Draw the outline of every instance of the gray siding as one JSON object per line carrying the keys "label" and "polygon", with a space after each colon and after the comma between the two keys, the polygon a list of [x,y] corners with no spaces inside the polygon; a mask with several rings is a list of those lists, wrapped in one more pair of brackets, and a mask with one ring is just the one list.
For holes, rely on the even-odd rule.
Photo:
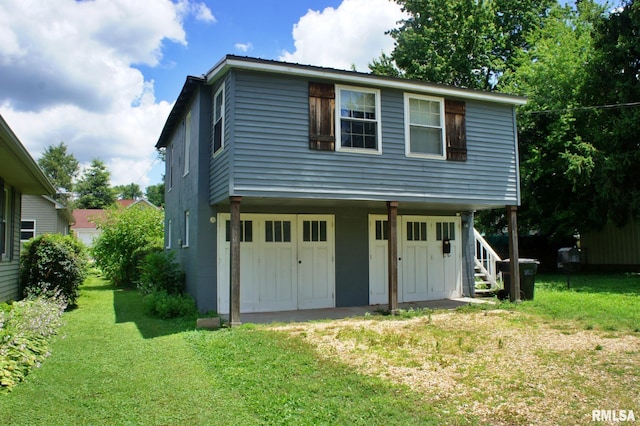
{"label": "gray siding", "polygon": [[[209,183],[210,199],[211,205],[229,197],[229,188],[230,152],[232,148],[231,141],[231,135],[234,127],[233,120],[233,107],[234,103],[233,98],[234,89],[232,83],[232,74],[228,74],[219,84],[213,86],[211,92],[211,111],[213,111],[214,94],[219,90],[221,85],[225,85],[225,103],[224,132],[224,148],[214,156],[210,155],[210,178]],[[210,152],[213,153],[213,113],[209,118],[209,123],[210,130],[208,143]]]}
{"label": "gray siding", "polygon": [[15,300],[19,297],[19,286],[18,282],[19,278],[20,234],[19,226],[21,207],[20,194],[12,188],[12,217],[10,223],[12,235],[13,236],[10,250],[12,254],[7,258],[0,260],[0,302]]}
{"label": "gray siding", "polygon": [[412,202],[482,206],[499,206],[517,203],[517,181],[513,111],[511,106],[467,101],[467,137],[468,161],[461,162],[405,157],[403,92],[385,89],[381,91],[382,155],[308,150],[308,80],[287,78],[235,71],[233,117],[231,191],[233,195],[293,198],[314,198],[380,200],[392,199]]}
{"label": "gray siding", "polygon": [[46,233],[60,233],[66,236],[64,221],[60,217],[54,204],[40,195],[22,195],[22,220],[36,220],[36,236],[42,235]]}
{"label": "gray siding", "polygon": [[[179,125],[168,146],[168,152],[173,147],[173,155],[167,156],[167,172],[173,168],[173,184],[170,190],[167,182],[165,218],[165,246],[170,238],[171,246],[185,271],[187,290],[196,300],[201,311],[215,308],[216,294],[216,264],[215,225],[210,222],[210,218],[216,214],[209,205],[209,194],[207,182],[209,181],[210,151],[209,145],[210,133],[211,95],[209,87],[201,87],[194,95],[190,105],[191,117],[191,135],[189,172],[184,174],[185,127]],[[185,211],[189,211],[189,224],[188,247],[182,247],[187,237],[185,233]],[[167,224],[170,219],[172,223],[170,236]]]}

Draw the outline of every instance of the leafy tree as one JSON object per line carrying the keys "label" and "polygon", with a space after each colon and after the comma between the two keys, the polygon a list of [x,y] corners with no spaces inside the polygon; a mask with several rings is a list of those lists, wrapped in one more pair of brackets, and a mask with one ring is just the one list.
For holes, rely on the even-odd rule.
{"label": "leafy tree", "polygon": [[131,199],[136,200],[142,197],[143,195],[142,191],[139,185],[135,183],[131,183],[127,185],[123,185],[115,186],[114,189],[119,199],[123,200],[127,199]]}
{"label": "leafy tree", "polygon": [[586,80],[582,94],[584,105],[597,107],[584,111],[586,135],[592,141],[597,152],[594,176],[595,185],[592,202],[594,225],[600,226],[609,220],[622,227],[630,218],[640,218],[640,134],[638,127],[640,120],[640,20],[640,4],[632,0],[626,0],[616,9],[596,22],[593,34],[594,54],[585,69]]}
{"label": "leafy tree", "polygon": [[132,208],[124,209],[110,208],[104,218],[97,223],[98,228],[102,230],[101,235],[95,239],[91,252],[97,265],[116,286],[127,287],[134,287],[138,281],[139,275],[138,267],[141,260],[147,253],[163,249],[164,229],[164,215],[161,210],[149,208]]}
{"label": "leafy tree", "polygon": [[512,60],[515,54],[530,47],[526,36],[541,26],[553,0],[533,0],[529,1],[513,0],[395,0],[410,17],[400,22],[402,26],[389,32],[397,43],[390,57],[385,55],[369,65],[373,73],[389,75],[403,75],[409,78],[476,89],[494,89],[503,72],[513,68]]}
{"label": "leafy tree", "polygon": [[165,203],[164,197],[165,193],[165,186],[164,182],[159,184],[148,186],[146,189],[146,198],[153,204],[160,207],[163,207]]}
{"label": "leafy tree", "polygon": [[52,183],[57,192],[56,199],[64,204],[69,200],[70,194],[73,190],[73,180],[78,176],[79,170],[79,163],[73,155],[67,152],[67,147],[63,141],[57,146],[52,145],[46,148],[42,156],[37,162]]}
{"label": "leafy tree", "polygon": [[110,184],[110,173],[105,164],[100,159],[93,159],[89,168],[86,169],[82,177],[76,185],[76,191],[78,198],[76,204],[77,208],[92,209],[102,209],[113,205],[115,201],[115,196]]}

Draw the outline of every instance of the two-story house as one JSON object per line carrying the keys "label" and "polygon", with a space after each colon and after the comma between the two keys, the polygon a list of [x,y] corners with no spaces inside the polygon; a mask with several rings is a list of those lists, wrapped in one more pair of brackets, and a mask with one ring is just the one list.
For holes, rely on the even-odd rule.
{"label": "two-story house", "polygon": [[174,250],[186,273],[188,292],[195,297],[200,310],[215,310],[237,316],[240,312],[275,311],[433,300],[474,294],[473,211],[520,205],[515,106],[525,103],[524,98],[354,72],[228,55],[202,77],[188,77],[155,146],[166,149],[166,249]]}

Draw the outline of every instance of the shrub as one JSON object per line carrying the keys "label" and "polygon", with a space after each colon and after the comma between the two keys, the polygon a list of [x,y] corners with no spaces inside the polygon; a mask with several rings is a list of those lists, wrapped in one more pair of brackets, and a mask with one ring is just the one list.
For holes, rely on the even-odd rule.
{"label": "shrub", "polygon": [[197,314],[197,310],[194,299],[187,295],[182,295],[170,294],[163,290],[148,294],[143,298],[143,302],[145,313],[151,316],[163,319],[168,319],[172,318],[193,316]]}
{"label": "shrub", "polygon": [[139,291],[144,295],[163,290],[172,295],[178,295],[183,293],[185,283],[184,278],[184,274],[179,265],[175,260],[175,252],[161,251],[148,253],[143,259],[140,264],[140,278],[138,284]]}
{"label": "shrub", "polygon": [[164,216],[162,211],[156,209],[135,207],[126,209],[109,209],[104,217],[97,224],[102,233],[94,242],[92,253],[97,265],[104,273],[107,278],[115,285],[119,287],[134,287],[139,277],[139,262],[147,253],[162,249],[164,234]]}
{"label": "shrub", "polygon": [[20,275],[20,289],[23,297],[42,295],[51,296],[59,292],[71,306],[75,305],[79,292],[79,287],[88,274],[88,264],[85,249],[81,242],[70,236],[64,236],[57,234],[43,234],[24,244],[24,250],[21,256]]}
{"label": "shrub", "polygon": [[66,302],[60,293],[54,293],[52,297],[39,296],[16,302],[10,305],[6,304],[0,305],[0,393],[9,391],[26,377],[33,368],[39,367],[41,363],[49,354],[49,344],[52,336],[56,335],[61,324],[62,314],[66,308]]}

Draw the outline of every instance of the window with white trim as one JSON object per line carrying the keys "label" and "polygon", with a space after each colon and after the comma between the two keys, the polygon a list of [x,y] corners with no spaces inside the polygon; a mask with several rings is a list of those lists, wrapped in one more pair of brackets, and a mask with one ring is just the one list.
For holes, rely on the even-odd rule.
{"label": "window with white trim", "polygon": [[213,154],[217,153],[224,148],[224,112],[225,94],[224,85],[223,83],[214,96],[213,115]]}
{"label": "window with white trim", "polygon": [[336,146],[337,150],[382,153],[381,140],[380,99],[380,91],[376,89],[361,88],[346,86],[336,86],[337,93],[336,100],[336,134],[340,135],[339,142]]}
{"label": "window with white trim", "polygon": [[0,259],[10,259],[11,255],[11,237],[13,233],[12,230],[11,217],[11,204],[10,189],[1,178],[0,181]]}
{"label": "window with white trim", "polygon": [[36,236],[36,224],[35,220],[21,220],[20,241],[24,242]]}
{"label": "window with white trim", "polygon": [[191,136],[191,110],[187,114],[183,123],[184,127],[184,172],[183,176],[185,176],[189,173],[190,163]]}
{"label": "window with white trim", "polygon": [[410,94],[405,93],[404,97],[405,109],[405,151],[407,156],[417,156],[446,159],[445,133],[445,120],[444,99],[440,98],[420,95]]}
{"label": "window with white trim", "polygon": [[189,247],[189,233],[190,229],[189,218],[189,212],[187,209],[184,214],[184,235],[182,243],[182,247],[185,248]]}
{"label": "window with white trim", "polygon": [[172,219],[169,219],[167,225],[167,231],[166,233],[167,237],[167,241],[166,248],[169,249],[171,248],[172,244]]}

